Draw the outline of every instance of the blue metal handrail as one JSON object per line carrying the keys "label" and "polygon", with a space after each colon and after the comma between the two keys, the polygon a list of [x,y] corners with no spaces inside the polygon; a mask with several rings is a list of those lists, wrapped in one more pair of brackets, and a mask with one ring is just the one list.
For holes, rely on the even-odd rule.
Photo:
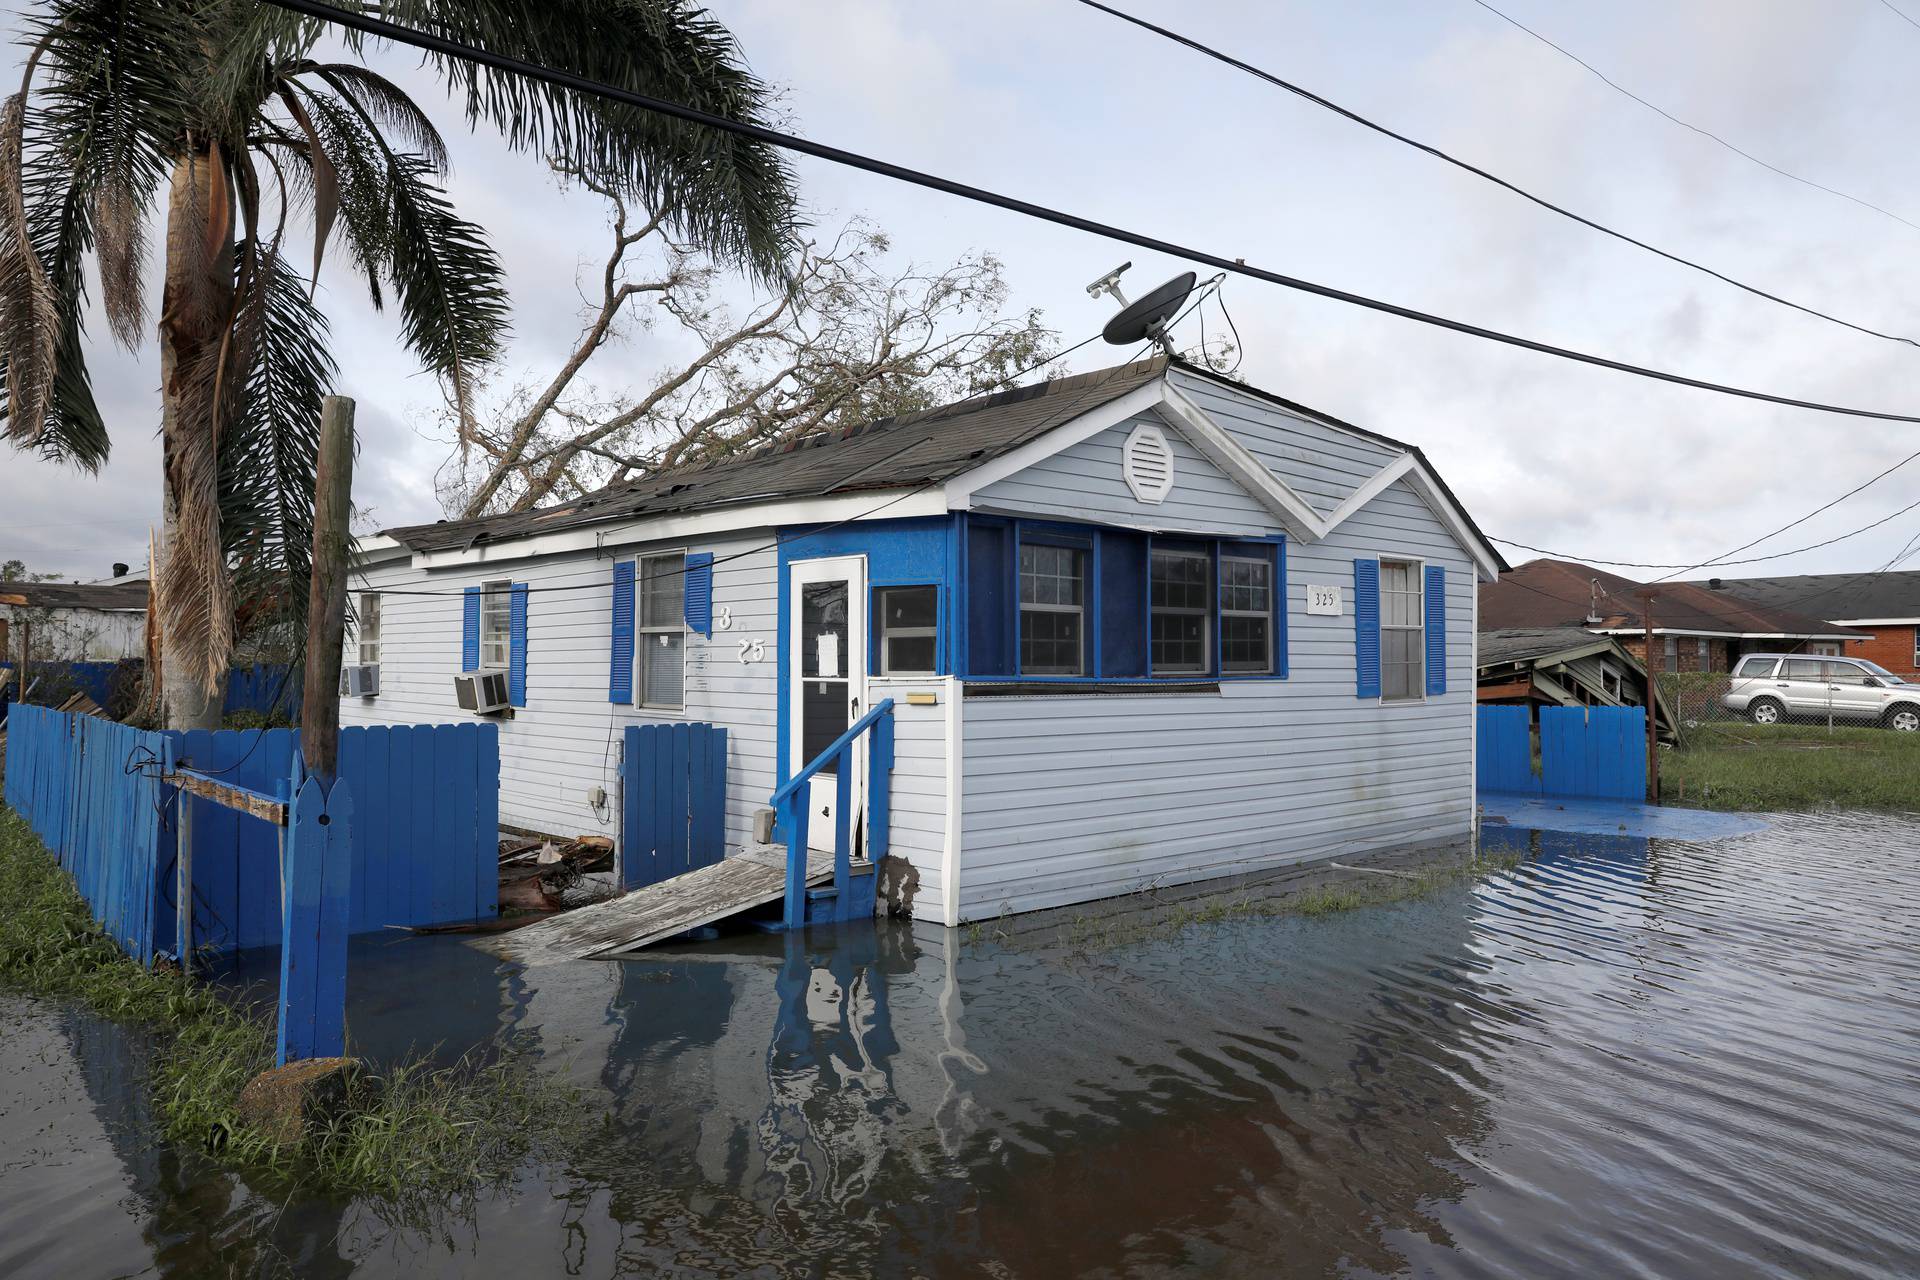
{"label": "blue metal handrail", "polygon": [[835,920],[851,919],[852,749],[860,735],[870,730],[868,860],[876,862],[885,855],[890,817],[890,772],[893,761],[893,699],[885,699],[867,712],[770,797],[788,842],[784,913],[784,925],[791,930],[805,925],[809,808],[804,799],[806,784],[830,763],[835,763],[837,791],[834,852]]}

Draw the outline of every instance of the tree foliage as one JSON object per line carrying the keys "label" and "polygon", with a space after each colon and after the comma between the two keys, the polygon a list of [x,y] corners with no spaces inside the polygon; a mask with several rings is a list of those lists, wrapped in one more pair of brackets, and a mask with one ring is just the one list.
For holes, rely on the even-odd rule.
{"label": "tree foliage", "polygon": [[[562,176],[598,191],[610,206],[610,244],[590,286],[578,336],[557,370],[529,373],[483,401],[475,423],[449,398],[444,418],[463,445],[438,477],[441,502],[450,514],[465,516],[525,510],[663,469],[802,438],[844,425],[922,409],[999,388],[1053,354],[1057,336],[1035,311],[1007,313],[1008,291],[1001,264],[992,254],[974,253],[938,269],[893,265],[889,237],[863,220],[851,221],[829,240],[800,244],[780,288],[757,290],[742,308],[720,299],[735,281],[721,260],[673,237],[669,218],[562,164]],[[594,376],[610,361],[595,359],[638,331],[648,331],[650,346],[687,353],[653,368],[638,392],[600,390]]]}
{"label": "tree foliage", "polygon": [[[360,59],[370,42],[353,32],[340,37],[353,61],[324,60],[328,26],[251,0],[40,0],[25,17],[26,67],[21,86],[0,111],[0,427],[18,447],[97,469],[112,443],[86,371],[87,258],[96,266],[107,325],[118,342],[135,347],[156,318],[162,352],[162,414],[169,534],[157,581],[163,633],[211,686],[232,647],[234,597],[297,614],[304,604],[320,400],[336,376],[313,291],[330,247],[344,255],[378,307],[393,306],[405,345],[446,385],[466,424],[474,380],[500,352],[510,313],[503,272],[482,228],[460,216],[446,190],[447,146],[426,110]],[[496,129],[513,149],[558,157],[602,185],[672,210],[666,224],[726,262],[767,280],[779,277],[793,233],[791,175],[776,152],[751,142],[437,55],[429,58],[469,125]],[[379,11],[401,23],[744,120],[763,121],[769,100],[722,26],[686,0],[385,0]],[[147,226],[165,205],[164,291],[155,317],[144,294]],[[311,220],[311,242],[296,254],[289,222]]]}

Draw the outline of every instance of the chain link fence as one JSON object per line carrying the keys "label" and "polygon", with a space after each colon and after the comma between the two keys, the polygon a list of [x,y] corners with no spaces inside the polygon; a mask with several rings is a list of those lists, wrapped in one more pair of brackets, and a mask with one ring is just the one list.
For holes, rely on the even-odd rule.
{"label": "chain link fence", "polygon": [[1656,672],[1658,691],[1674,720],[1683,746],[1707,736],[1722,736],[1735,726],[1747,726],[1759,733],[1783,733],[1810,728],[1881,728],[1911,732],[1920,731],[1920,685],[1908,684],[1890,672],[1878,673],[1853,661],[1838,661],[1816,656],[1795,656],[1773,661],[1749,657],[1736,664],[1734,672]]}

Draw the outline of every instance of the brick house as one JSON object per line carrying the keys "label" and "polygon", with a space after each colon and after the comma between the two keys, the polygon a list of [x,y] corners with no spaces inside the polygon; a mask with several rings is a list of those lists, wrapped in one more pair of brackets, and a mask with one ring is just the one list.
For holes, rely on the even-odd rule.
{"label": "brick house", "polygon": [[1694,585],[1718,595],[1733,597],[1764,607],[1786,609],[1827,619],[1834,625],[1867,637],[1844,642],[1846,656],[1868,659],[1908,679],[1920,678],[1920,570],[1739,579],[1711,579]]}
{"label": "brick house", "polygon": [[1526,628],[1575,627],[1616,638],[1638,661],[1647,662],[1642,590],[1650,587],[1656,594],[1652,607],[1655,650],[1650,665],[1654,671],[1728,672],[1741,655],[1753,651],[1840,653],[1843,645],[1864,640],[1863,630],[1828,622],[1819,617],[1734,594],[1732,582],[1722,591],[1689,581],[1646,584],[1579,563],[1543,558],[1518,566],[1479,588],[1480,632]]}

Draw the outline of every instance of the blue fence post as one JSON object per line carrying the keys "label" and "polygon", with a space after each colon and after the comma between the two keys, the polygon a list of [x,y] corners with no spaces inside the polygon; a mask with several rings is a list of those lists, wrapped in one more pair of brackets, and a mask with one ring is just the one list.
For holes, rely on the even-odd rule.
{"label": "blue fence post", "polygon": [[806,919],[806,892],[809,814],[808,789],[803,785],[780,801],[780,823],[788,838],[788,848],[783,917],[784,927],[790,930],[803,927]]}
{"label": "blue fence post", "polygon": [[894,765],[894,720],[890,712],[875,721],[870,742],[869,795],[869,818],[867,836],[867,851],[869,860],[877,864],[888,854],[890,846],[890,773]]}
{"label": "blue fence post", "polygon": [[351,907],[352,833],[353,807],[349,785],[337,780],[329,795],[315,778],[307,778],[294,793],[287,830],[277,1065],[310,1058],[343,1056],[345,1048],[345,999],[346,945]]}
{"label": "blue fence post", "polygon": [[835,761],[835,786],[834,881],[835,891],[834,922],[842,922],[851,918],[851,857],[852,835],[854,821],[852,775],[854,764],[853,746],[851,742],[841,747]]}

